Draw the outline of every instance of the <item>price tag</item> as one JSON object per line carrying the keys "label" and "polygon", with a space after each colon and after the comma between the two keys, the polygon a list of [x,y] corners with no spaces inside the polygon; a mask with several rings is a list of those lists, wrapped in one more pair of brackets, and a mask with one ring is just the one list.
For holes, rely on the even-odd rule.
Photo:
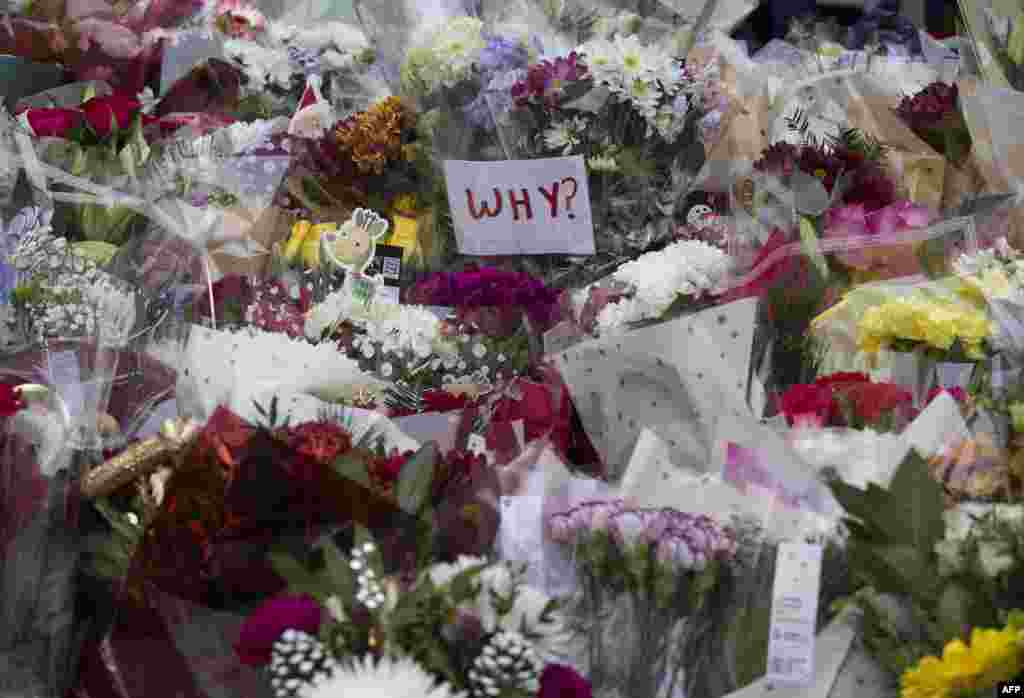
{"label": "price tag", "polygon": [[766,681],[794,686],[808,686],[814,681],[814,651],[823,549],[821,545],[786,542],[779,545],[773,593]]}

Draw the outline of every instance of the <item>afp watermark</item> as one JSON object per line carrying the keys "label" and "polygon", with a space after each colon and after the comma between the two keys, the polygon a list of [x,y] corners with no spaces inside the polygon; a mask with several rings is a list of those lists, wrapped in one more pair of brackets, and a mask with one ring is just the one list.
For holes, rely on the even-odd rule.
{"label": "afp watermark", "polygon": [[1024,682],[1013,681],[1011,682],[1003,682],[997,685],[997,696],[1019,696],[1024,697]]}

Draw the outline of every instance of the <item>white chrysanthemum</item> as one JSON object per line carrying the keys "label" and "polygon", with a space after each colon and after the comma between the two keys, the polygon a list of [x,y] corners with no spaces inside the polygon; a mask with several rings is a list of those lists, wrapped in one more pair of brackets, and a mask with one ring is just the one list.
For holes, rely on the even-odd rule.
{"label": "white chrysanthemum", "polygon": [[589,171],[595,173],[613,173],[618,172],[620,168],[617,160],[615,156],[609,153],[604,153],[587,159],[586,164]]}
{"label": "white chrysanthemum", "polygon": [[595,81],[602,83],[614,81],[618,82],[618,53],[614,44],[610,40],[598,39],[589,42],[577,48],[577,52],[585,57],[585,62],[589,71],[593,74]]}
{"label": "white chrysanthemum", "polygon": [[552,150],[561,151],[563,155],[570,155],[576,147],[580,145],[582,141],[581,137],[586,128],[586,122],[581,116],[576,118],[559,122],[555,124],[544,133],[543,137],[545,146]]}
{"label": "white chrysanthemum", "polygon": [[330,678],[302,691],[301,698],[464,698],[466,694],[457,692],[446,683],[439,683],[414,660],[407,658],[394,658],[387,655],[376,661],[371,655],[355,661],[352,665],[338,671]]}
{"label": "white chrysanthemum", "polygon": [[632,297],[605,307],[598,316],[598,324],[604,330],[632,322],[660,317],[680,295],[700,296],[719,287],[731,269],[732,259],[720,249],[700,241],[688,240],[675,243],[661,251],[649,253],[624,265],[613,275],[613,279],[630,287],[632,291]]}
{"label": "white chrysanthemum", "polygon": [[231,39],[224,43],[224,51],[226,56],[240,64],[249,81],[249,88],[258,91],[271,87],[290,88],[293,75],[293,66],[286,51],[273,48],[266,48],[250,41]]}
{"label": "white chrysanthemum", "polygon": [[[474,603],[467,609],[479,618],[485,632],[490,633],[499,630],[518,633],[525,626],[531,634],[536,634],[535,648],[545,659],[553,659],[564,655],[567,649],[568,631],[564,618],[557,612],[551,613],[551,623],[541,623],[541,617],[551,600],[549,596],[534,588],[518,582],[506,563],[495,563],[483,570],[478,578],[480,591]],[[444,585],[466,570],[487,563],[482,557],[461,556],[453,563],[440,563],[431,567],[428,573],[433,583],[438,586]],[[492,600],[492,593],[507,598],[515,590],[516,596],[511,611],[500,618]]]}
{"label": "white chrysanthemum", "polygon": [[427,95],[443,87],[453,87],[469,77],[486,43],[483,34],[483,22],[472,17],[459,17],[421,37],[409,51],[401,71],[403,84],[420,95]]}
{"label": "white chrysanthemum", "polygon": [[358,27],[340,22],[328,22],[326,23],[313,23],[307,26],[300,27],[292,26],[282,27],[276,30],[277,35],[281,41],[285,42],[292,46],[317,51],[323,51],[332,48],[343,53],[357,52],[369,48],[370,44],[364,32]]}
{"label": "white chrysanthemum", "polygon": [[646,79],[665,70],[666,64],[672,60],[669,55],[656,46],[645,46],[636,35],[625,37],[619,35],[613,41],[618,54],[619,62],[618,66],[625,78],[624,82],[629,82],[638,78]]}

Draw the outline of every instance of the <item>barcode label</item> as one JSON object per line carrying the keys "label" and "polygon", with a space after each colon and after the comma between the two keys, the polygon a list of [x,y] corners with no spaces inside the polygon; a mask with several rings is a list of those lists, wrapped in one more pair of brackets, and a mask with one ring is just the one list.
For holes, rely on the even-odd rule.
{"label": "barcode label", "polygon": [[382,276],[387,279],[392,280],[396,280],[400,279],[401,273],[401,259],[390,257],[384,257],[382,261]]}
{"label": "barcode label", "polygon": [[814,646],[822,556],[821,545],[783,543],[779,545],[774,584],[766,678],[771,681],[793,685],[809,685],[814,679]]}
{"label": "barcode label", "polygon": [[791,676],[806,672],[806,662],[801,659],[790,659],[772,658],[769,670],[770,673],[776,676]]}

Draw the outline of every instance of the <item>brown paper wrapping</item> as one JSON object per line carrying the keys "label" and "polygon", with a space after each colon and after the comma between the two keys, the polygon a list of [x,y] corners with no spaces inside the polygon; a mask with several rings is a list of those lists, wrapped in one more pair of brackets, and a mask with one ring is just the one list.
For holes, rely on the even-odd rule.
{"label": "brown paper wrapping", "polygon": [[767,96],[759,95],[745,100],[733,99],[729,109],[722,121],[722,136],[707,155],[707,161],[746,162],[755,162],[760,159],[762,153],[768,146],[768,123],[770,103]]}
{"label": "brown paper wrapping", "polygon": [[266,209],[255,211],[240,207],[233,207],[225,210],[223,224],[227,230],[225,236],[229,239],[251,239],[269,252],[253,257],[237,257],[223,250],[224,243],[219,243],[209,248],[211,259],[217,271],[227,274],[263,275],[269,270],[272,258],[272,251],[275,244],[287,240],[296,219],[293,215],[275,206],[271,206]]}
{"label": "brown paper wrapping", "polygon": [[901,194],[913,202],[938,210],[942,203],[946,164],[944,157],[936,152],[915,134],[900,120],[894,111],[897,105],[896,99],[879,94],[871,94],[864,89],[864,83],[859,83],[860,91],[851,91],[848,111],[849,127],[858,129],[880,140],[887,148],[887,165],[901,190]]}

